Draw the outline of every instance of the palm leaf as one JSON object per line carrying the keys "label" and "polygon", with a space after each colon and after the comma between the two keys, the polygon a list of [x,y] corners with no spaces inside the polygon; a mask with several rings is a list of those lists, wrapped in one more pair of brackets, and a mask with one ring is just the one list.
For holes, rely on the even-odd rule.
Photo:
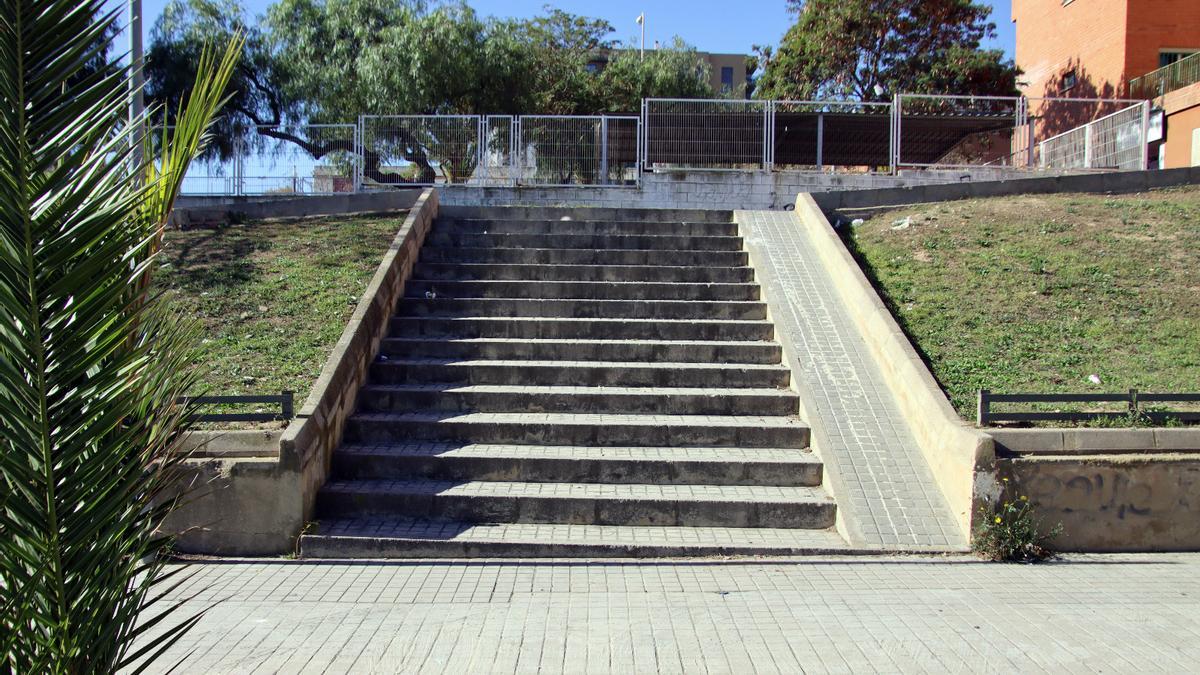
{"label": "palm leaf", "polygon": [[[192,388],[194,331],[158,297],[146,294],[166,220],[190,161],[203,148],[210,122],[221,102],[240,44],[230,44],[221,57],[206,51],[200,77],[158,162],[151,158],[131,168],[131,141],[138,124],[126,124],[129,71],[117,63],[81,78],[82,66],[109,49],[104,39],[113,20],[103,0],[0,0],[0,303],[0,627],[0,670],[19,672],[110,672],[136,658],[157,656],[196,622],[189,616],[131,651],[139,632],[139,613],[157,597],[151,591],[163,578],[160,552],[169,542],[155,533],[173,503],[164,498],[183,457],[176,451],[188,413],[176,401]],[[140,625],[168,620],[163,614]]]}

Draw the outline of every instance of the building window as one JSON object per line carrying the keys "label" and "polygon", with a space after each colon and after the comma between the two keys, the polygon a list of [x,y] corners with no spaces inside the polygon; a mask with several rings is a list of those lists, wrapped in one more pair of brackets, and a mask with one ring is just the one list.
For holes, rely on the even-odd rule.
{"label": "building window", "polygon": [[722,89],[729,90],[727,89],[732,89],[733,83],[733,67],[721,67],[721,81]]}
{"label": "building window", "polygon": [[1198,50],[1166,50],[1160,51],[1159,58],[1159,67],[1166,67],[1198,51]]}
{"label": "building window", "polygon": [[1066,92],[1075,87],[1077,83],[1077,75],[1075,70],[1072,70],[1065,73],[1062,77],[1060,92]]}

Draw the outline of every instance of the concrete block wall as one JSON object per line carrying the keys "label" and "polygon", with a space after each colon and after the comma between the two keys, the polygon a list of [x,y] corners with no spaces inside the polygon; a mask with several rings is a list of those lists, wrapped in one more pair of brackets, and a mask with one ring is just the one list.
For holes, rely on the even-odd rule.
{"label": "concrete block wall", "polygon": [[790,208],[798,193],[911,187],[1028,176],[1030,172],[995,168],[980,168],[965,170],[902,171],[898,176],[878,174],[836,174],[809,172],[716,171],[692,171],[644,173],[638,187],[520,187],[438,186],[442,205],[505,206],[523,205],[652,208],[681,208],[771,210]]}

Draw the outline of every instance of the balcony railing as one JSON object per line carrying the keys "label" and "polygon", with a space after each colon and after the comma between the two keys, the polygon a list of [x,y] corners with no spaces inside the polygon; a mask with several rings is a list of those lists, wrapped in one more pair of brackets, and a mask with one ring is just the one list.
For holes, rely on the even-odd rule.
{"label": "balcony railing", "polygon": [[1170,92],[1200,81],[1200,52],[1195,52],[1173,63],[1139,77],[1130,80],[1129,87],[1130,95],[1137,98],[1153,98]]}

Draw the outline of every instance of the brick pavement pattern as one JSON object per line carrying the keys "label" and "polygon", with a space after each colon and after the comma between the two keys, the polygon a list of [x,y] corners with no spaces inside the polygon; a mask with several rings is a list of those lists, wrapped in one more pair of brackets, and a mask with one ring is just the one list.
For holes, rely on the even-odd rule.
{"label": "brick pavement pattern", "polygon": [[796,361],[793,367],[801,395],[806,401],[814,440],[846,523],[851,545],[906,549],[916,546],[964,547],[966,542],[916,443],[848,313],[843,308],[832,281],[824,271],[798,218],[790,211],[739,211],[734,215],[771,308],[779,342],[784,344],[786,357]]}
{"label": "brick pavement pattern", "polygon": [[169,595],[167,602],[192,596],[184,611],[213,606],[196,627],[150,671],[162,672],[182,658],[178,673],[536,673],[1021,672],[1194,672],[1200,651],[1200,554],[1071,556],[1062,561],[1032,566],[983,563],[966,557],[881,557],[679,562],[619,561],[510,561],[353,563],[280,561],[199,565],[187,584]]}

